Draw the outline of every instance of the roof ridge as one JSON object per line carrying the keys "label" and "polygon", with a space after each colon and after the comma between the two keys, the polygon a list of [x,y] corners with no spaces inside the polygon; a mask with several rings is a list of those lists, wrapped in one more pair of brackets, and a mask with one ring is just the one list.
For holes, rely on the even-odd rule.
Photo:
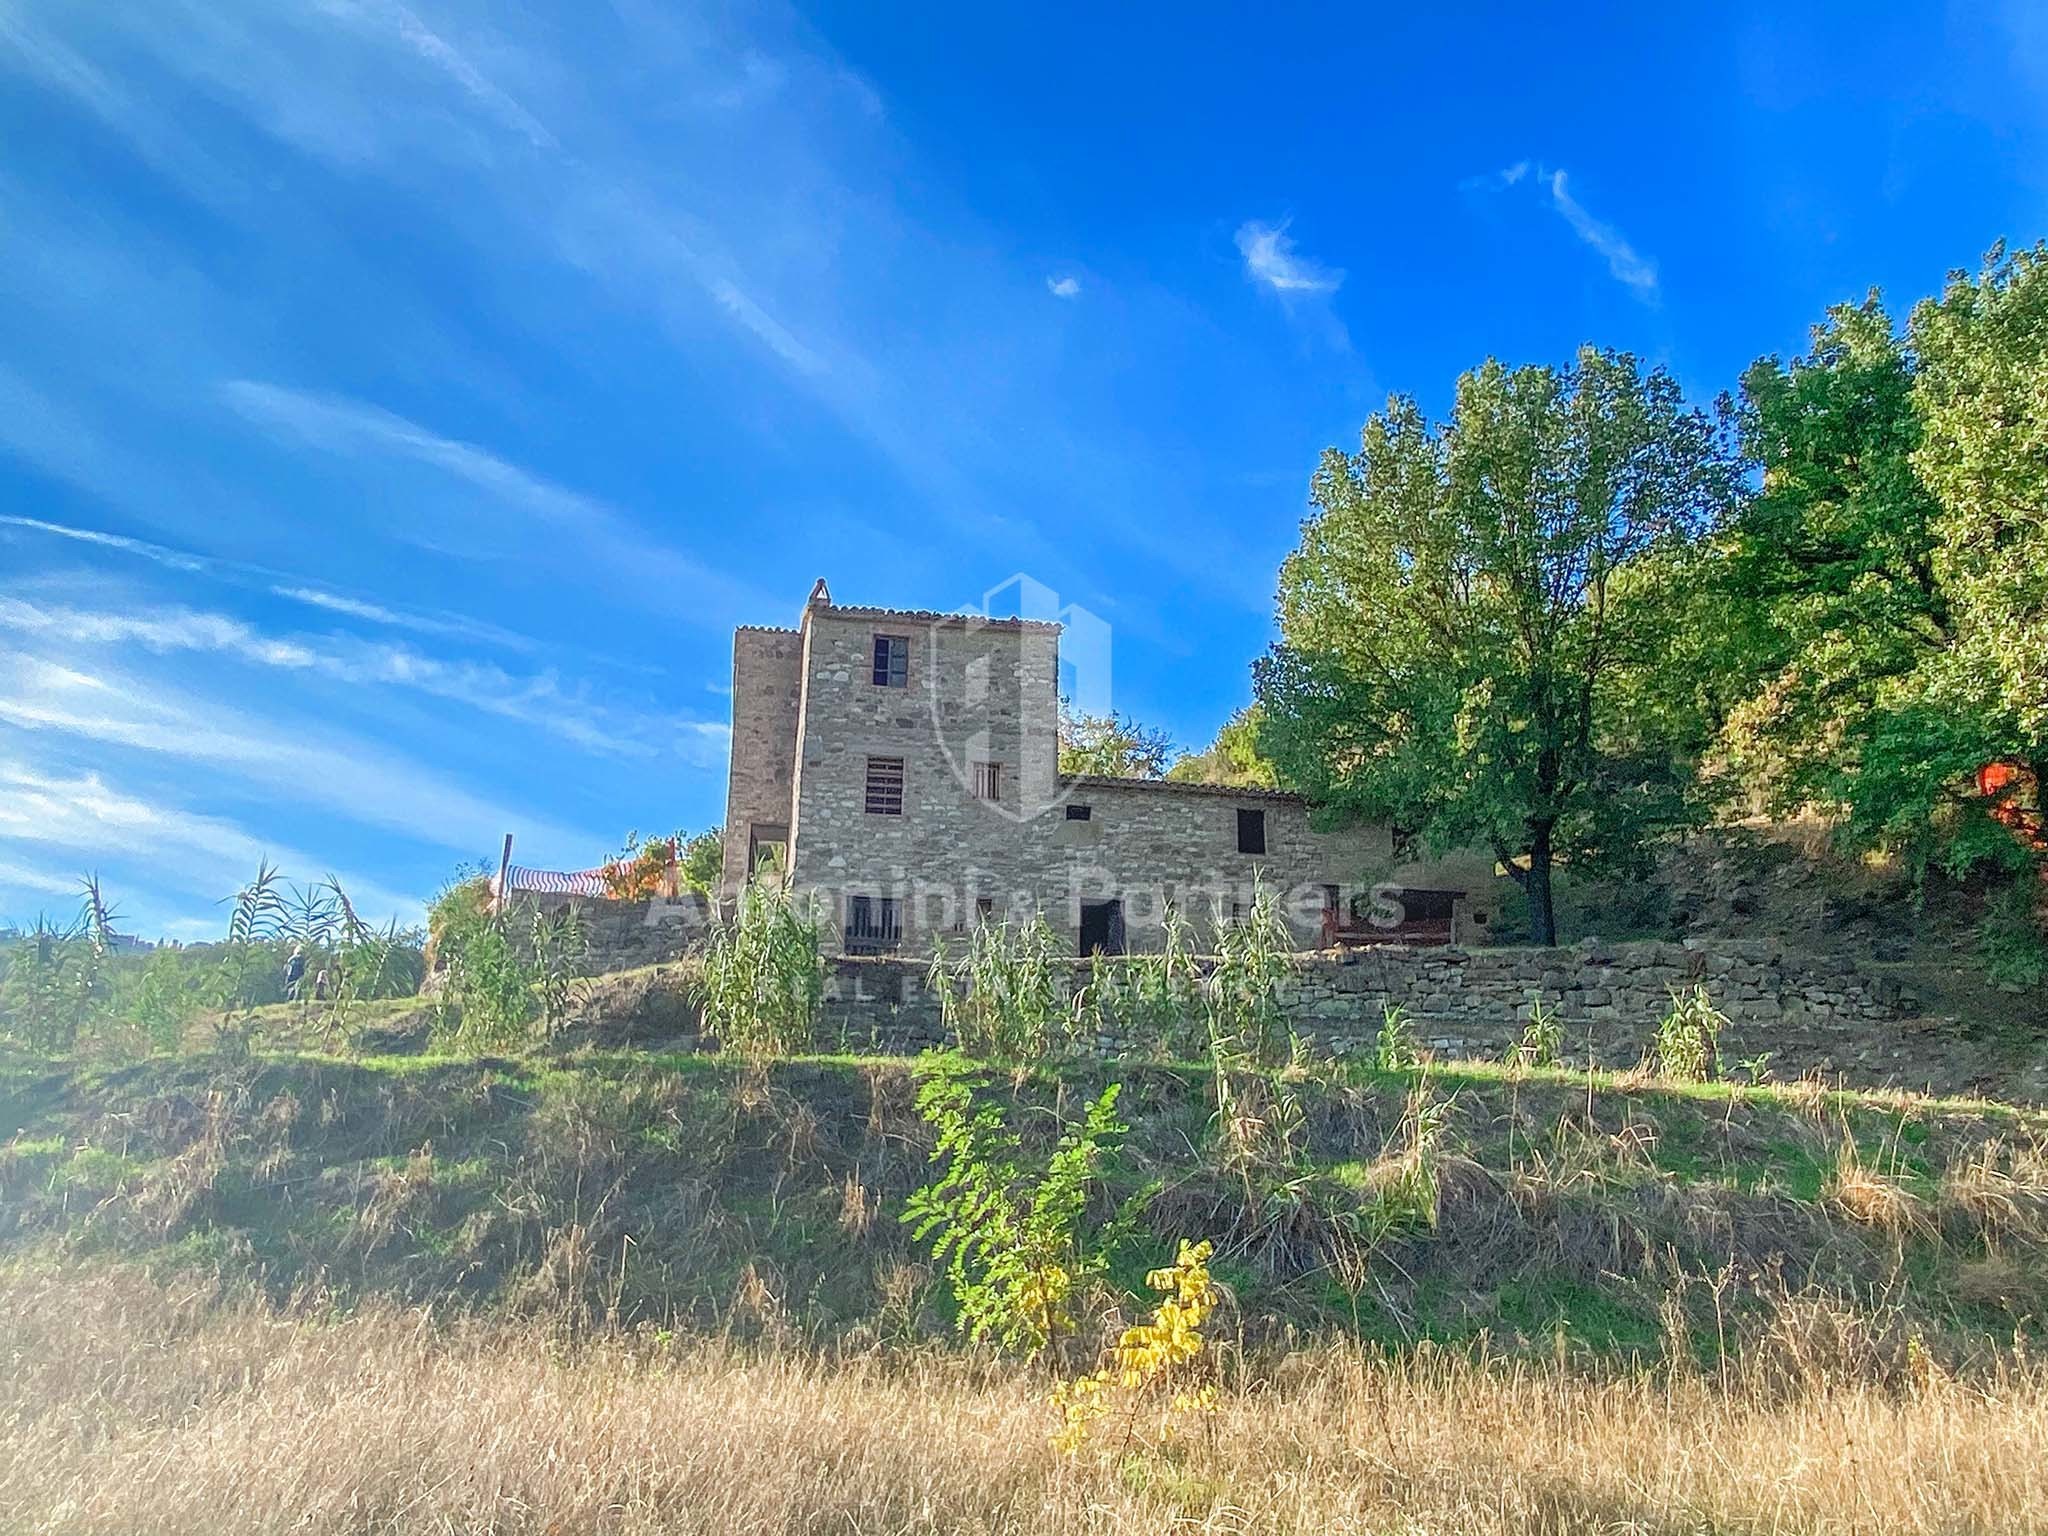
{"label": "roof ridge", "polygon": [[951,612],[922,609],[905,609],[865,605],[833,604],[819,606],[815,611],[828,616],[893,619],[936,624],[972,624],[986,627],[1058,632],[1065,627],[1058,622],[1012,616],[994,617],[968,610]]}
{"label": "roof ridge", "polygon": [[1148,778],[1093,774],[1060,774],[1057,781],[1063,785],[1110,788],[1132,788],[1155,792],[1179,792],[1227,797],[1293,801],[1307,804],[1307,797],[1298,792],[1259,786],[1233,786],[1164,778]]}

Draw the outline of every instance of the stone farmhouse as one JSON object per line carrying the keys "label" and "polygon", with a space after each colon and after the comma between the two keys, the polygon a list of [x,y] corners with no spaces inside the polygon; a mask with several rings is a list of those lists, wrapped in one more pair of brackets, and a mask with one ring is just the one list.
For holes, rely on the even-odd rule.
{"label": "stone farmhouse", "polygon": [[1169,903],[1206,939],[1251,902],[1255,879],[1281,895],[1286,921],[1304,948],[1347,939],[1420,943],[1483,942],[1497,892],[1491,860],[1473,856],[1426,864],[1398,862],[1390,829],[1365,824],[1318,831],[1306,801],[1291,793],[1163,781],[1063,775],[1058,770],[1061,625],[1028,619],[837,605],[821,579],[793,629],[745,626],[736,631],[724,884],[730,892],[766,864],[816,902],[833,945],[843,954],[917,953],[981,920],[1045,919],[1082,954],[1158,949]]}

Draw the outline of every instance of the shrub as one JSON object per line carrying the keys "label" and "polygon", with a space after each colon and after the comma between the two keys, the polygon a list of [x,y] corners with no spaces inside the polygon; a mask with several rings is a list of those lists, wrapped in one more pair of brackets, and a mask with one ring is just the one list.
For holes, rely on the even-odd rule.
{"label": "shrub", "polygon": [[85,881],[79,915],[61,926],[39,916],[33,928],[13,945],[0,978],[0,1031],[28,1049],[55,1055],[73,1051],[108,999],[113,914],[102,899],[96,880]]}
{"label": "shrub", "polygon": [[1538,999],[1531,1002],[1530,1014],[1519,1039],[1508,1048],[1505,1059],[1507,1065],[1514,1070],[1546,1069],[1555,1067],[1562,1057],[1563,1030],[1555,1011]]}
{"label": "shrub", "polygon": [[[1185,1381],[1202,1363],[1207,1342],[1202,1329],[1222,1297],[1207,1268],[1213,1249],[1207,1240],[1194,1245],[1182,1239],[1174,1265],[1147,1274],[1147,1287],[1164,1295],[1148,1321],[1123,1330],[1100,1369],[1055,1387],[1051,1400],[1062,1421],[1052,1437],[1053,1448],[1069,1455],[1079,1451],[1095,1425],[1120,1412],[1129,1424],[1146,1400],[1158,1401],[1163,1387]],[[1178,1415],[1213,1410],[1217,1396],[1213,1382],[1175,1391],[1160,1404],[1159,1440],[1170,1439]]]}
{"label": "shrub", "polygon": [[796,1054],[812,1047],[816,1014],[822,999],[823,970],[817,921],[779,883],[756,879],[743,886],[734,916],[712,927],[696,991],[704,1022],[722,1048],[760,1057]]}
{"label": "shrub", "polygon": [[186,1028],[199,1010],[199,1000],[191,988],[190,979],[177,951],[164,947],[152,952],[144,966],[131,1012],[152,1050],[173,1055],[180,1049]]}
{"label": "shrub", "polygon": [[1994,899],[1979,927],[1979,958],[1987,977],[1997,984],[2017,988],[2035,987],[2048,979],[2048,915],[2048,898],[2039,882],[2023,878],[2013,882]]}
{"label": "shrub", "polygon": [[[514,1050],[550,1035],[560,1027],[589,950],[580,910],[574,904],[549,914],[529,900],[491,905],[487,885],[478,877],[462,877],[443,890],[429,909],[429,947],[442,980],[437,1007],[436,1034],[444,1044],[467,1051]],[[360,952],[354,966],[366,979],[381,966],[381,938],[354,924]]]}
{"label": "shrub", "polygon": [[972,1341],[991,1341],[1004,1348],[1034,1354],[1073,1331],[1076,1300],[1105,1266],[1100,1245],[1083,1224],[1088,1195],[1103,1157],[1127,1128],[1114,1115],[1121,1084],[1108,1084],[1077,1123],[1066,1124],[1043,1164],[1034,1164],[996,1102],[976,1096],[979,1083],[958,1053],[928,1053],[917,1061],[918,1112],[937,1134],[931,1160],[946,1165],[939,1179],[910,1195],[902,1219],[920,1242],[931,1236],[933,1258],[945,1264],[958,1309],[958,1328]]}

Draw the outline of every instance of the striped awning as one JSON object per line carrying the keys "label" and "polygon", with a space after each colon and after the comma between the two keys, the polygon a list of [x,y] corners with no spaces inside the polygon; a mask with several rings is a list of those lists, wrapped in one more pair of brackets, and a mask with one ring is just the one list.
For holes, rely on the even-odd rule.
{"label": "striped awning", "polygon": [[[541,870],[512,865],[506,868],[506,883],[511,892],[582,897],[603,899],[611,895],[604,867],[572,872]],[[497,889],[497,879],[492,877],[493,897],[503,894]]]}

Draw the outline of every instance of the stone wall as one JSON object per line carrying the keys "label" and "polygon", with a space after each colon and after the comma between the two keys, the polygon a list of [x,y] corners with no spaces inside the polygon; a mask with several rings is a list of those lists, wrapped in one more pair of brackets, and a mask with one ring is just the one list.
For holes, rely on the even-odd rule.
{"label": "stone wall", "polygon": [[521,894],[521,903],[531,903],[540,913],[553,914],[573,906],[580,912],[589,948],[583,965],[590,975],[618,971],[681,958],[700,938],[710,917],[709,903],[702,895],[691,891],[679,899],[629,902],[549,895]]}
{"label": "stone wall", "polygon": [[[1861,974],[1846,961],[1787,950],[1771,942],[1607,944],[1594,939],[1569,948],[1433,949],[1386,946],[1302,956],[1282,992],[1282,1010],[1290,1026],[1336,1057],[1371,1054],[1387,1006],[1404,1008],[1421,1044],[1446,1057],[1498,1057],[1519,1034],[1535,1000],[1556,1011],[1571,1059],[1624,1068],[1640,1060],[1676,989],[1703,983],[1730,1022],[1721,1044],[1728,1062],[1772,1051],[1774,1073],[1784,1077],[1817,1067],[1885,1078],[1890,1043],[1884,1025],[1911,1010],[1890,981]],[[829,962],[820,1043],[886,1051],[912,1051],[943,1042],[941,1009],[921,963],[892,959],[843,959]],[[1067,996],[1092,973],[1089,962],[1074,962],[1065,983]],[[1110,1034],[1095,1041],[1104,1054],[1122,1054],[1135,1044]]]}
{"label": "stone wall", "polygon": [[798,631],[746,627],[735,631],[730,762],[723,858],[723,884],[735,889],[750,871],[751,834],[757,829],[787,838],[791,812],[802,669],[802,638]]}

